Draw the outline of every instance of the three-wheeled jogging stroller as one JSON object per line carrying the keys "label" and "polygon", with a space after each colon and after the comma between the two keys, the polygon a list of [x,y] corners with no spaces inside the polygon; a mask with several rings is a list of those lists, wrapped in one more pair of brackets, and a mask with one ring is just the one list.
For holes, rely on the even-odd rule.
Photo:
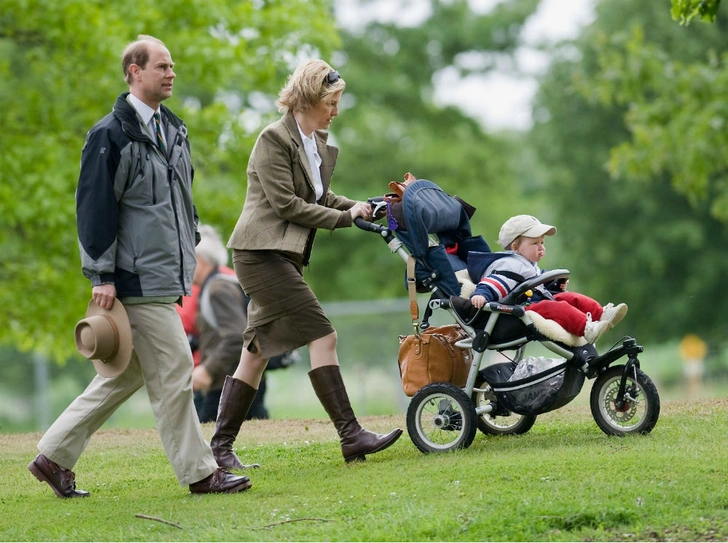
{"label": "three-wheeled jogging stroller", "polygon": [[[423,452],[445,452],[470,446],[478,429],[489,435],[524,434],[534,425],[537,416],[567,405],[579,394],[586,379],[594,379],[590,396],[590,408],[597,425],[608,435],[646,434],[652,430],[659,418],[660,400],[655,384],[640,368],[638,356],[643,350],[633,337],[626,336],[602,354],[591,344],[529,310],[525,304],[533,287],[570,276],[567,269],[551,270],[521,284],[500,302],[487,303],[482,309],[475,309],[460,292],[480,279],[467,276],[468,254],[472,251],[491,252],[482,236],[472,236],[469,219],[473,209],[456,197],[452,197],[430,180],[417,180],[409,184],[396,204],[387,196],[371,198],[375,223],[358,218],[355,222],[359,228],[376,233],[406,262],[414,259],[414,275],[404,281],[418,291],[431,293],[420,324],[417,312],[412,314],[415,330],[427,329],[433,310],[445,310],[467,334],[467,338],[455,343],[458,348],[472,350],[472,362],[464,388],[443,381],[423,386],[412,398],[407,411],[407,429],[413,443]],[[526,355],[527,346],[537,343],[556,355],[556,359]],[[485,351],[499,352],[501,359],[483,364]],[[625,356],[626,361],[613,365]]]}

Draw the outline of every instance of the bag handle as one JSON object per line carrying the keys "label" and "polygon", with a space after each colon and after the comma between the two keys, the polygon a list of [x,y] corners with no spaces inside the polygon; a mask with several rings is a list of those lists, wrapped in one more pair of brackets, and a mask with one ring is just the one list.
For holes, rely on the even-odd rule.
{"label": "bag handle", "polygon": [[414,328],[414,335],[418,337],[419,335],[419,309],[416,297],[417,294],[416,289],[415,266],[416,260],[411,254],[407,261],[406,271],[407,277],[407,283],[409,298],[409,305],[413,328]]}
{"label": "bag handle", "polygon": [[408,171],[404,176],[404,182],[391,181],[388,185],[389,189],[394,193],[401,199],[405,190],[409,184],[417,180],[415,176]]}

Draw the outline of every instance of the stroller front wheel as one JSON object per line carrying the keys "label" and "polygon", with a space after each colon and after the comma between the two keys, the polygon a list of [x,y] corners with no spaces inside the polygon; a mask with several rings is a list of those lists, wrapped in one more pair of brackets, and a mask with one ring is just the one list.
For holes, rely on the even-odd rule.
{"label": "stroller front wheel", "polygon": [[590,394],[590,405],[593,417],[602,431],[608,435],[623,436],[636,433],[647,434],[653,429],[657,422],[660,410],[660,400],[656,387],[652,381],[646,374],[636,367],[631,369],[626,381],[625,397],[621,402],[617,398],[624,367],[620,365],[608,369],[597,377]]}
{"label": "stroller front wheel", "polygon": [[464,391],[455,385],[448,383],[433,383],[422,388],[413,396],[407,411],[407,428],[411,439],[417,448],[424,453],[439,452],[448,452],[458,449],[469,447],[473,442],[477,428],[475,408],[472,401]]}

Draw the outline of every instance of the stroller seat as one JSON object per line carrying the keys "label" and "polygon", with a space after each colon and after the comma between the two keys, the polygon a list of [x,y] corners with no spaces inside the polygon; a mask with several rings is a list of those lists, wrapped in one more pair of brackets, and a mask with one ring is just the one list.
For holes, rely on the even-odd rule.
{"label": "stroller seat", "polygon": [[[405,226],[396,227],[393,232],[404,244],[415,261],[415,278],[418,292],[431,292],[431,299],[460,298],[457,302],[459,315],[469,315],[474,311],[470,318],[462,318],[476,329],[483,329],[493,312],[487,310],[478,312],[469,302],[469,297],[476,287],[467,270],[468,255],[472,252],[491,253],[489,245],[481,235],[473,235],[470,224],[470,217],[475,210],[459,199],[448,194],[432,181],[419,179],[409,184],[402,197],[401,212],[406,217]],[[582,346],[587,342],[582,338],[569,333],[556,322],[545,319],[534,312],[525,310],[533,325],[533,330],[519,317],[501,313],[491,335],[491,341],[498,344],[524,338],[524,342],[533,339],[549,339],[571,347]],[[568,277],[568,270],[553,270],[520,285],[505,299],[500,302],[501,306],[515,306],[526,291],[551,280]],[[429,305],[422,324],[426,324],[430,314]],[[433,236],[437,237],[437,243],[433,243]]]}
{"label": "stroller seat", "polygon": [[[583,337],[575,335],[567,331],[555,321],[547,319],[534,311],[528,310],[526,305],[526,313],[535,327],[544,337],[571,347],[583,346],[587,343]],[[461,286],[460,299],[464,301],[452,303],[457,313],[466,321],[474,320],[473,327],[478,328],[483,328],[489,316],[488,312],[481,312],[481,316],[476,316],[477,310],[469,303],[469,297],[474,291],[476,286],[466,270],[460,270],[455,273]],[[507,305],[516,304],[518,299],[523,293],[537,285],[556,279],[567,278],[569,274],[568,270],[552,270],[522,284],[500,303]],[[499,321],[495,331],[500,332],[501,325]]]}
{"label": "stroller seat", "polygon": [[[529,331],[527,325],[519,318],[513,315],[501,314],[491,334],[491,342],[495,344],[500,344],[514,342],[521,338],[527,338]],[[452,296],[450,300],[451,307],[460,318],[476,330],[483,330],[492,313],[487,311],[483,311],[474,307],[467,298],[459,296]]]}

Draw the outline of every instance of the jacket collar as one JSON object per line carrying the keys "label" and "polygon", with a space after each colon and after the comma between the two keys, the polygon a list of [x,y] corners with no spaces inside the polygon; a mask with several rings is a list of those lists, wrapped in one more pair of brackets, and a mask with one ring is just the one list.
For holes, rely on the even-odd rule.
{"label": "jacket collar", "polygon": [[[136,110],[127,100],[129,92],[124,92],[118,96],[113,108],[113,113],[119,120],[125,133],[134,140],[148,140],[150,139],[146,132],[142,126],[142,121]],[[161,116],[176,130],[181,130],[186,138],[186,132],[183,121],[178,117],[168,108],[161,103],[160,108]]]}
{"label": "jacket collar", "polygon": [[[283,117],[282,120],[283,125],[285,126],[294,142],[300,147],[304,145],[299,130],[297,122],[292,111],[289,110]],[[329,136],[328,132],[321,130],[316,130],[313,134],[314,139],[317,141],[317,145],[320,143],[326,145]]]}
{"label": "jacket collar", "polygon": [[[289,111],[282,117],[281,122],[286,128],[292,140],[297,148],[298,160],[305,174],[306,181],[311,190],[315,192],[315,186],[313,180],[312,166],[309,162],[298,125],[293,113]],[[322,160],[330,148],[325,144],[328,138],[328,133],[324,131],[314,131],[313,137]],[[323,193],[326,194],[330,183],[330,178],[325,178],[323,174],[321,177],[323,188]]]}

